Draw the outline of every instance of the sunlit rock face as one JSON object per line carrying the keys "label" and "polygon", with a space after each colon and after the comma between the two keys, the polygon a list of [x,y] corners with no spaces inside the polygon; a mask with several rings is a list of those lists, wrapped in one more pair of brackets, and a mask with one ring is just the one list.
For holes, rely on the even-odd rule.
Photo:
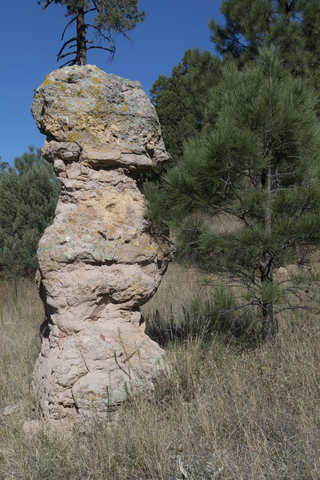
{"label": "sunlit rock face", "polygon": [[158,118],[153,106],[139,83],[107,74],[94,66],[88,65],[84,67],[68,67],[52,72],[36,91],[31,109],[34,118],[41,132],[47,136],[42,154],[53,165],[62,187],[53,225],[47,228],[39,243],[38,251],[40,292],[45,305],[46,321],[42,328],[43,336],[42,351],[36,363],[34,374],[34,388],[44,414],[49,419],[102,416],[140,389],[152,387],[153,380],[162,367],[163,350],[145,334],[139,307],[148,301],[156,291],[172,255],[167,240],[151,236],[151,226],[144,216],[145,207],[144,198],[137,186],[137,179],[140,173],[169,158],[163,144]]}

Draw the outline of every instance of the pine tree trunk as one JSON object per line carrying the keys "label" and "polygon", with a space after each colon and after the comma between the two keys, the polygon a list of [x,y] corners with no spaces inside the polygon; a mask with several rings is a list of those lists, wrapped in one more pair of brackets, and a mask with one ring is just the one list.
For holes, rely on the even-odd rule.
{"label": "pine tree trunk", "polygon": [[[272,302],[265,301],[262,298],[263,319],[262,332],[264,341],[269,342],[273,341],[275,333],[274,319],[273,304]],[[272,284],[273,280],[273,268],[274,260],[269,252],[265,253],[264,261],[260,263],[261,282],[266,284],[267,283]]]}
{"label": "pine tree trunk", "polygon": [[78,8],[80,9],[76,12],[77,34],[77,61],[79,66],[82,66],[87,65],[87,61],[86,38],[86,30],[84,14],[84,9],[82,8]]}
{"label": "pine tree trunk", "polygon": [[[263,338],[266,343],[273,341],[275,333],[274,328],[274,323],[273,302],[263,302]],[[266,207],[265,216],[265,229],[267,233],[271,234],[272,227],[271,218],[271,198],[272,178],[271,169],[269,166],[267,176],[267,185],[266,185],[268,196],[268,202]],[[260,268],[261,272],[261,281],[273,283],[273,261],[272,256],[266,251],[264,264],[262,268]]]}
{"label": "pine tree trunk", "polygon": [[263,306],[263,332],[262,330],[263,340],[267,343],[269,343],[273,341],[275,333],[274,324],[274,322],[273,303],[264,303]]}
{"label": "pine tree trunk", "polygon": [[272,178],[271,169],[269,166],[267,176],[267,185],[266,185],[268,196],[268,202],[266,206],[265,217],[265,228],[266,232],[271,234],[271,198]]}
{"label": "pine tree trunk", "polygon": [[14,263],[13,264],[13,275],[14,279],[15,293],[15,298],[17,304],[18,302],[18,295],[17,282],[16,267]]}

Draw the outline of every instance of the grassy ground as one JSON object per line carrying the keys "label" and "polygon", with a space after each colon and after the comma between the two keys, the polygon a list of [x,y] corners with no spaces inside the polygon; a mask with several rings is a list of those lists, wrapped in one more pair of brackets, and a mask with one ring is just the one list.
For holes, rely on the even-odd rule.
{"label": "grassy ground", "polygon": [[[121,408],[117,426],[96,424],[85,432],[76,432],[70,437],[57,433],[47,434],[44,429],[32,434],[25,433],[22,427],[25,418],[37,418],[38,414],[30,386],[34,362],[40,349],[39,328],[44,313],[35,286],[30,280],[20,280],[18,287],[18,300],[16,302],[13,285],[2,281],[0,288],[0,479],[46,480],[71,479],[110,480],[163,480],[188,479],[192,480],[261,479],[315,480],[320,478],[320,325],[318,317],[305,313],[283,314],[279,320],[279,333],[274,344],[258,346],[241,352],[230,344],[224,344],[216,333],[212,335],[210,341],[184,339],[178,344],[171,343],[167,348],[167,362],[172,372],[160,380],[154,392],[146,394]],[[205,289],[197,284],[197,276],[193,270],[183,271],[173,264],[157,295],[144,309],[144,315],[171,329],[185,321],[184,307],[190,297],[190,292],[205,295]],[[5,408],[10,406],[14,412],[9,415],[1,415]],[[148,327],[154,331],[155,325]]]}

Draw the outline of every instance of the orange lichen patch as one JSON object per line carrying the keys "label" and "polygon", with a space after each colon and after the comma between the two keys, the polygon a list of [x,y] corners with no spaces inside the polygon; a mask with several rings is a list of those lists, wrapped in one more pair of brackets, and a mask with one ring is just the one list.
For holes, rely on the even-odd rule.
{"label": "orange lichen patch", "polygon": [[55,284],[59,282],[59,279],[58,278],[54,278],[53,280],[53,284],[54,282]]}

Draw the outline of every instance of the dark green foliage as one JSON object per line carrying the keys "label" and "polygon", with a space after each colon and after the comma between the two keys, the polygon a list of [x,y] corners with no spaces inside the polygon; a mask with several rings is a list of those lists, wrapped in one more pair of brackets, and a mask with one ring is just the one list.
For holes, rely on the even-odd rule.
{"label": "dark green foliage", "polygon": [[16,274],[23,275],[34,273],[37,268],[36,252],[39,240],[45,228],[52,223],[55,209],[60,190],[60,185],[55,176],[51,166],[41,156],[41,150],[29,146],[29,151],[14,159],[14,168],[10,168],[1,175],[0,184],[0,267],[2,271],[15,272]]}
{"label": "dark green foliage", "polygon": [[245,285],[244,303],[262,311],[265,339],[270,340],[274,334],[273,305],[285,303],[284,286],[273,281],[274,266],[293,262],[296,245],[320,245],[320,143],[319,124],[315,109],[317,97],[304,79],[293,77],[288,69],[282,65],[274,49],[265,49],[259,52],[259,58],[256,64],[241,71],[232,62],[223,67],[220,87],[212,89],[208,109],[209,125],[200,136],[192,139],[186,144],[184,154],[177,167],[167,172],[160,189],[150,184],[146,188],[146,194],[150,204],[149,215],[155,222],[173,230],[179,254],[188,258],[210,271],[219,271],[230,275],[232,280]]}
{"label": "dark green foliage", "polygon": [[260,342],[261,336],[261,325],[257,320],[257,309],[250,306],[243,306],[241,301],[232,289],[222,283],[214,286],[208,299],[204,301],[202,298],[194,298],[191,302],[189,309],[190,311],[189,315],[193,318],[197,317],[200,324],[205,325],[207,334],[212,335],[212,332],[218,333],[220,338],[225,344],[234,346],[238,345],[240,349],[244,349],[257,346]]}
{"label": "dark green foliage", "polygon": [[185,78],[185,82],[188,102],[195,117],[200,131],[205,128],[209,121],[208,116],[207,104],[208,102],[208,93],[213,87],[218,88],[221,77],[221,70],[222,62],[215,56],[211,54],[208,50],[202,51],[198,48],[194,48],[193,50],[186,52],[185,57],[188,52],[189,66],[188,73]]}
{"label": "dark green foliage", "polygon": [[[9,166],[8,162],[0,162],[0,175],[9,168]],[[0,158],[1,160],[1,156]]]}
{"label": "dark green foliage", "polygon": [[225,285],[216,282],[213,288],[200,296],[192,297],[187,305],[182,305],[179,313],[175,312],[172,304],[166,306],[166,312],[161,312],[157,309],[145,316],[146,328],[147,335],[161,346],[165,348],[195,339],[211,343],[213,333],[218,335],[223,344],[236,346],[241,350],[258,346],[261,341],[261,323],[257,320],[256,309],[248,308],[242,306],[234,291]]}
{"label": "dark green foliage", "polygon": [[223,55],[229,54],[238,59],[240,65],[256,60],[261,46],[276,46],[280,56],[294,73],[298,74],[302,72],[316,75],[319,67],[320,39],[319,35],[320,27],[320,0],[258,0],[254,1],[248,0],[221,0],[220,11],[224,15],[226,23],[223,27],[213,19],[209,21],[209,28],[212,33],[211,38],[217,50]]}
{"label": "dark green foliage", "polygon": [[[127,32],[132,30],[136,25],[144,20],[145,12],[138,12],[137,0],[38,0],[38,4],[42,6],[42,12],[52,3],[61,5],[66,7],[66,16],[69,20],[67,26],[63,32],[61,40],[63,40],[67,27],[75,22],[76,26],[76,36],[66,41],[59,52],[57,61],[70,55],[76,55],[73,59],[68,61],[63,65],[86,65],[87,61],[86,54],[87,50],[96,48],[108,51],[112,60],[116,50],[115,44],[117,35],[121,34],[124,38],[128,38]],[[85,16],[92,12],[96,12],[95,18],[86,23]],[[89,28],[93,35],[91,40],[85,39]],[[75,51],[62,54],[68,45],[68,49],[75,48]],[[102,41],[106,42],[107,48],[101,45]],[[99,45],[94,45],[96,41]]]}
{"label": "dark green foliage", "polygon": [[172,157],[170,162],[166,165],[158,167],[155,173],[158,174],[176,162],[182,154],[185,140],[196,134],[198,130],[197,120],[188,100],[186,84],[186,79],[190,66],[189,59],[191,50],[189,50],[178,65],[173,68],[171,77],[167,77],[162,75],[155,81],[150,91],[152,101],[155,106],[160,121],[162,134],[166,148]]}
{"label": "dark green foliage", "polygon": [[173,68],[171,78],[161,74],[154,83],[150,92],[152,101],[156,108],[161,126],[162,134],[166,148],[172,159],[164,165],[161,165],[145,176],[154,180],[159,178],[167,169],[178,161],[182,155],[185,141],[199,134],[207,121],[207,94],[212,85],[218,83],[221,70],[220,61],[208,51],[202,52],[198,48],[187,50],[178,65]]}

